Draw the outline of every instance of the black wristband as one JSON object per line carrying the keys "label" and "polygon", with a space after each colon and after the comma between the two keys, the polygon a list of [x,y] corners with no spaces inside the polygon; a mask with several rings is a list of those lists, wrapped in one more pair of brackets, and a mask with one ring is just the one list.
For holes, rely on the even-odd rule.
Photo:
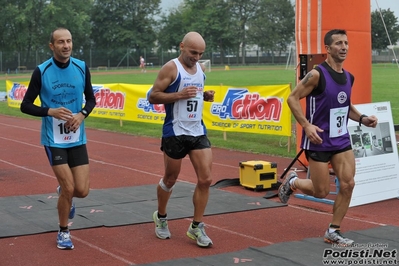
{"label": "black wristband", "polygon": [[359,126],[363,125],[362,124],[362,120],[365,116],[366,117],[368,116],[364,114],[362,114],[359,119]]}
{"label": "black wristband", "polygon": [[85,117],[85,119],[88,115],[88,114],[87,110],[83,109],[81,109],[80,113],[82,113]]}

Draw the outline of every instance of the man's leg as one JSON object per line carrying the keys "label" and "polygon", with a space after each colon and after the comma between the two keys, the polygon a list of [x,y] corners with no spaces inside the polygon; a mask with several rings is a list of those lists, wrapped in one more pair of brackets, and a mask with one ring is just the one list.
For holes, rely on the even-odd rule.
{"label": "man's leg", "polygon": [[165,173],[163,177],[159,182],[157,189],[158,209],[153,214],[153,218],[155,225],[155,233],[158,238],[163,239],[168,239],[172,236],[168,228],[167,217],[167,205],[171,195],[172,191],[177,179],[180,172],[181,166],[181,159],[174,159],[170,157],[164,153],[164,161]]}
{"label": "man's leg", "polygon": [[211,177],[212,161],[212,153],[211,148],[205,148],[201,149],[193,150],[189,153],[190,159],[194,167],[197,177],[197,184],[193,195],[194,213],[193,221],[190,225],[187,232],[187,236],[192,239],[197,241],[197,245],[203,247],[208,247],[213,244],[212,240],[208,237],[205,231],[205,226],[202,221],[205,210],[208,202],[209,196],[209,188],[212,181]]}
{"label": "man's leg", "polygon": [[157,187],[158,207],[158,213],[162,215],[166,215],[167,211],[166,210],[169,199],[172,193],[173,187],[175,184],[177,179],[180,172],[182,159],[175,159],[171,158],[164,153],[164,161],[165,173],[163,177]]}
{"label": "man's leg", "polygon": [[329,171],[327,162],[321,162],[315,161],[309,158],[309,165],[308,169],[310,176],[310,180],[309,178],[303,179],[299,179],[296,173],[292,172],[286,176],[279,188],[278,196],[279,196],[281,202],[286,203],[288,202],[288,200],[293,192],[298,189],[307,195],[312,196],[319,198],[324,198],[329,194],[330,184]]}
{"label": "man's leg", "polygon": [[205,149],[193,150],[189,153],[191,161],[194,167],[197,177],[197,184],[194,193],[193,197],[194,211],[194,221],[201,222],[208,202],[209,194],[209,189],[212,181],[211,177],[212,163],[212,152],[210,148]]}
{"label": "man's leg", "polygon": [[89,164],[86,164],[82,165],[71,168],[72,173],[74,182],[74,186],[73,197],[84,198],[89,194],[90,183],[89,174]]}
{"label": "man's leg", "polygon": [[328,243],[332,243],[343,246],[348,246],[353,245],[354,241],[345,237],[341,233],[340,226],[342,221],[348,210],[351,199],[354,186],[355,165],[355,161],[354,154],[352,150],[349,150],[335,154],[331,159],[331,164],[340,184],[340,188],[334,202],[333,210],[333,214],[332,221],[324,236],[324,241]]}
{"label": "man's leg", "polygon": [[324,162],[319,162],[312,160],[310,157],[308,161],[309,163],[309,169],[310,179],[300,179],[298,178],[294,181],[293,186],[309,196],[313,196],[317,198],[325,198],[329,194],[330,190],[330,175],[329,170],[328,163]]}
{"label": "man's leg", "polygon": [[68,227],[68,219],[69,213],[72,203],[72,199],[74,191],[74,180],[72,172],[68,165],[69,164],[62,164],[60,165],[52,166],[53,171],[57,178],[59,184],[61,188],[61,193],[60,193],[57,205],[59,217],[59,225],[62,227]]}
{"label": "man's leg", "polygon": [[67,164],[59,164],[61,165],[51,166],[56,176],[60,186],[59,197],[57,205],[59,220],[59,225],[60,229],[57,235],[57,247],[60,249],[73,249],[75,245],[73,245],[68,227],[68,220],[71,207],[74,188],[74,184],[72,172]]}
{"label": "man's leg", "polygon": [[332,224],[339,226],[347,212],[351,199],[355,183],[354,179],[355,173],[355,160],[353,150],[349,150],[344,152],[334,155],[331,160],[331,164],[340,184],[340,188],[335,200],[333,208],[333,217]]}

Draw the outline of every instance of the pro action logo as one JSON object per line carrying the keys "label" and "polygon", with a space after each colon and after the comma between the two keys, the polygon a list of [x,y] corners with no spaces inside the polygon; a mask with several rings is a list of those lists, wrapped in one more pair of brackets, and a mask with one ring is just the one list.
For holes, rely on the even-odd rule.
{"label": "pro action logo", "polygon": [[106,88],[102,86],[93,86],[94,95],[96,99],[96,108],[101,108],[117,110],[123,110],[126,98],[124,93],[122,92],[116,91],[112,91],[108,88]]}
{"label": "pro action logo", "polygon": [[262,121],[270,121],[279,122],[282,114],[282,105],[283,99],[276,97],[268,97],[266,98],[262,97],[257,93],[251,93],[246,89],[228,89],[228,90],[222,103],[213,103],[211,107],[211,113],[218,116],[222,119],[226,119],[227,118],[240,120],[242,119]]}
{"label": "pro action logo", "polygon": [[14,82],[12,87],[8,94],[8,97],[12,100],[18,100],[22,101],[26,93],[27,89],[28,88],[24,85],[19,83]]}

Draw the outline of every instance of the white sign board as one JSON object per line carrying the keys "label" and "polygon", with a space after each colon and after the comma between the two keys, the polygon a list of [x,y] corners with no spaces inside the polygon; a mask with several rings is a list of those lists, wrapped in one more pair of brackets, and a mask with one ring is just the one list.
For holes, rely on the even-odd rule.
{"label": "white sign board", "polygon": [[361,104],[355,106],[361,114],[374,115],[378,118],[378,123],[375,129],[362,125],[360,128],[358,123],[349,119],[348,128],[356,163],[355,186],[350,204],[350,207],[361,205],[384,200],[394,198],[399,196],[399,163],[397,146],[391,110],[390,102],[381,102],[377,103]]}

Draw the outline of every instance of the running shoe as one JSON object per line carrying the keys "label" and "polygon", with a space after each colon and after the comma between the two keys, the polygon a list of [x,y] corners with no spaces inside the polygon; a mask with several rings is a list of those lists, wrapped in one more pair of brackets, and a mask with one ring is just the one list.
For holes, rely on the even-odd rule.
{"label": "running shoe", "polygon": [[290,184],[290,180],[291,180],[294,178],[298,177],[296,173],[294,171],[287,175],[280,186],[278,190],[278,196],[281,202],[285,204],[288,202],[289,198],[294,191],[295,191]]}
{"label": "running shoe", "polygon": [[201,247],[209,247],[214,244],[213,243],[212,240],[208,237],[205,231],[205,224],[202,222],[195,228],[192,227],[192,222],[190,225],[187,232],[187,236],[193,240],[195,240],[197,241],[197,245]]}
{"label": "running shoe", "polygon": [[[69,217],[67,218],[72,219],[73,219],[75,215],[75,203],[72,201],[71,209],[70,210]],[[57,191],[58,197],[61,193],[61,188],[59,185],[57,188]]]}
{"label": "running shoe", "polygon": [[171,234],[168,228],[168,225],[167,218],[158,218],[158,211],[155,211],[153,214],[153,219],[156,227],[155,228],[155,233],[158,238],[163,239],[169,239],[171,236]]}
{"label": "running shoe", "polygon": [[335,230],[334,232],[330,233],[328,229],[327,230],[324,236],[324,241],[327,243],[335,244],[344,247],[351,246],[354,242],[355,241],[348,238],[344,237],[343,237],[340,231],[341,230]]}
{"label": "running shoe", "polygon": [[62,249],[73,249],[74,247],[74,246],[71,240],[71,236],[69,231],[59,231],[57,237],[57,248]]}

